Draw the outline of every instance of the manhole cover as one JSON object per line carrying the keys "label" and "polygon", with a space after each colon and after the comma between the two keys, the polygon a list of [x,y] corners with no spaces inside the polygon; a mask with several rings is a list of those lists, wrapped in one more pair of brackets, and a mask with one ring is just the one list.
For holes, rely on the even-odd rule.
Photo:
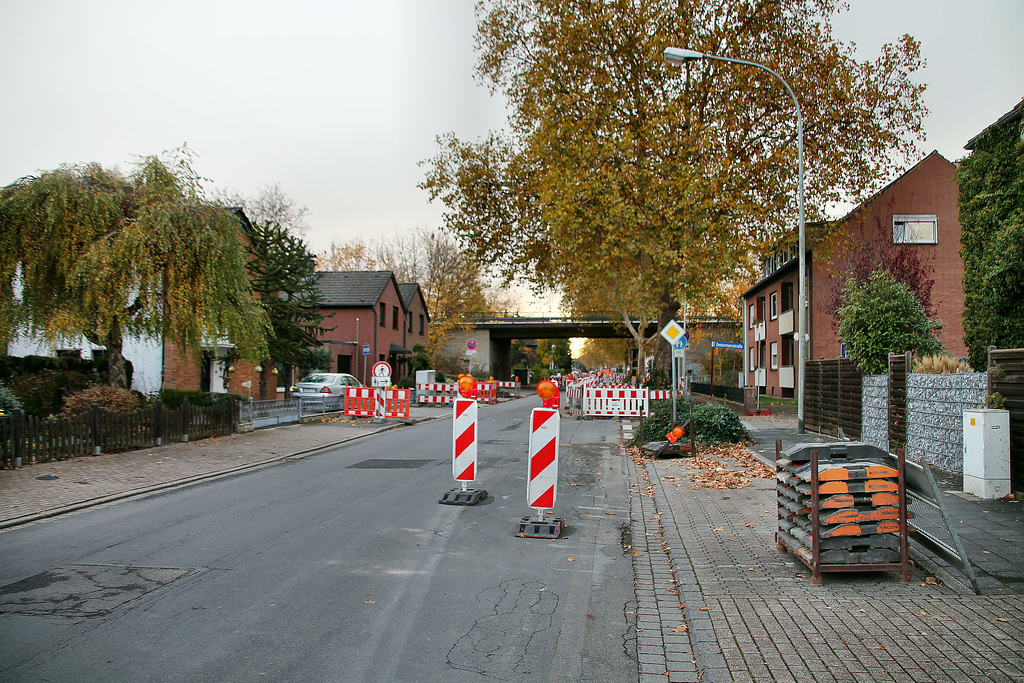
{"label": "manhole cover", "polygon": [[433,460],[413,460],[391,459],[369,459],[349,466],[349,468],[384,469],[415,469],[425,466],[434,462]]}
{"label": "manhole cover", "polygon": [[10,614],[85,618],[103,616],[119,606],[169,584],[195,571],[194,569],[100,565],[71,565],[37,574],[22,580],[0,587],[0,614]]}

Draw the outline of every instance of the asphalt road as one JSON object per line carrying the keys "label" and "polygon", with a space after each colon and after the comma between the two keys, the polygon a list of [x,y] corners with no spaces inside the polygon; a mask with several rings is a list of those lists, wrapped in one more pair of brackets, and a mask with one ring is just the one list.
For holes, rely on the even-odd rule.
{"label": "asphalt road", "polygon": [[437,504],[451,487],[451,417],[387,432],[304,458],[0,532],[0,586],[5,586],[5,608],[0,611],[0,681],[624,681],[637,680],[632,559],[622,545],[629,520],[628,483],[614,422],[561,420],[559,491],[555,516],[566,518],[567,528],[559,540],[516,538],[519,518],[532,513],[526,506],[527,419],[535,398],[480,409],[480,483],[491,497],[471,508]]}

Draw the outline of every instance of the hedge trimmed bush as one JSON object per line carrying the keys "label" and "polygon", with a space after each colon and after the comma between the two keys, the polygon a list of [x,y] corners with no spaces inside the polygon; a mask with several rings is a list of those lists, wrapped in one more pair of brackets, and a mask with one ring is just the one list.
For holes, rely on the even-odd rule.
{"label": "hedge trimmed bush", "polygon": [[197,390],[163,389],[158,396],[169,409],[178,409],[186,399],[190,405],[201,406],[215,406],[225,402],[235,402],[248,401],[247,397],[232,393],[214,393]]}
{"label": "hedge trimmed bush", "polygon": [[106,386],[96,386],[67,395],[64,407],[59,417],[68,417],[83,414],[91,411],[91,407],[94,403],[106,411],[120,413],[131,412],[140,408],[144,403],[138,394],[128,390]]}
{"label": "hedge trimmed bush", "polygon": [[[695,442],[702,445],[712,445],[718,443],[738,443],[750,440],[749,433],[742,423],[738,414],[726,406],[715,402],[698,403],[688,400],[677,400],[677,424],[680,425],[686,422],[689,410],[692,406],[693,432]],[[650,401],[651,413],[650,417],[644,419],[642,435],[638,429],[629,445],[639,446],[646,442],[661,441],[665,440],[665,436],[674,426],[671,421],[672,405],[671,400]]]}

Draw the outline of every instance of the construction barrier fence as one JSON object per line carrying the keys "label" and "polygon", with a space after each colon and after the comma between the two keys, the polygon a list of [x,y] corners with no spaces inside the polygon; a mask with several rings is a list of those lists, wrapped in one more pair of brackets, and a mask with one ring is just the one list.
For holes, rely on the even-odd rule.
{"label": "construction barrier fence", "polygon": [[[355,417],[373,417],[377,414],[376,399],[377,389],[366,387],[346,387],[344,415]],[[384,418],[410,418],[411,402],[411,389],[382,389],[384,401]]]}

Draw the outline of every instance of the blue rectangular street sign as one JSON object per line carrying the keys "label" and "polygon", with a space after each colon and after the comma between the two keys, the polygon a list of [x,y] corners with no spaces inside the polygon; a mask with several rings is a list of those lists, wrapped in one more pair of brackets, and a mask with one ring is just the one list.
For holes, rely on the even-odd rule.
{"label": "blue rectangular street sign", "polygon": [[742,343],[734,342],[728,342],[712,341],[712,346],[716,348],[721,348],[737,350],[743,350],[744,347]]}
{"label": "blue rectangular street sign", "polygon": [[371,348],[369,344],[364,344],[362,348],[362,355],[370,355],[370,350]]}

